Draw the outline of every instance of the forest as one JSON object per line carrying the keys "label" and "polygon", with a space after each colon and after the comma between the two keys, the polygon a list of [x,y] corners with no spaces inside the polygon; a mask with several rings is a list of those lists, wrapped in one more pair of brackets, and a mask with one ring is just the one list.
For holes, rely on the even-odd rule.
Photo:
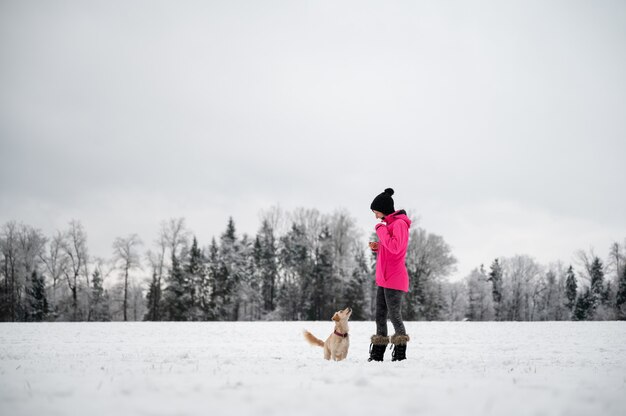
{"label": "forest", "polygon": [[[353,310],[352,320],[373,320],[376,285],[374,280],[375,254],[367,249],[367,242],[375,239],[375,233],[365,234],[345,210],[324,214],[315,209],[302,208],[287,212],[274,208],[261,213],[257,235],[238,234],[234,218],[230,218],[221,234],[206,242],[199,242],[182,217],[162,221],[156,240],[147,244],[135,233],[113,240],[110,258],[90,257],[87,232],[80,221],[74,220],[51,236],[46,236],[37,228],[10,220],[0,227],[0,321],[193,321],[328,320],[336,309],[350,306]],[[461,280],[451,281],[457,261],[443,237],[414,225],[411,230],[406,262],[410,278],[410,290],[403,303],[404,320],[535,321],[560,320],[626,320],[626,243],[612,242],[604,259],[590,250],[574,253],[575,265],[558,261],[545,265],[526,255],[493,258],[488,265],[479,265]]]}

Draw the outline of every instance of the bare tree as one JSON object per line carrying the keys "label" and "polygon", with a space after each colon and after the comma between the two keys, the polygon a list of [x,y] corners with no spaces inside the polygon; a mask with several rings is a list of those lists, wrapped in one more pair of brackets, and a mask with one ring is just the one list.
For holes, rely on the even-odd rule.
{"label": "bare tree", "polygon": [[614,242],[610,247],[609,256],[606,269],[607,275],[611,272],[615,273],[614,283],[616,287],[626,262],[626,245],[622,248],[618,242]]}
{"label": "bare tree", "polygon": [[41,255],[45,246],[46,239],[40,231],[30,226],[11,221],[4,225],[0,234],[0,250],[2,262],[2,269],[1,273],[4,277],[4,282],[0,296],[0,315],[2,319],[14,321],[25,318],[29,311],[25,302],[26,291],[30,289],[32,273],[39,271],[41,264]]}
{"label": "bare tree", "polygon": [[56,310],[57,300],[57,285],[64,275],[64,271],[68,266],[68,257],[63,254],[64,235],[58,231],[50,242],[47,253],[42,253],[41,259],[45,266],[47,272],[52,280],[52,308]]}
{"label": "bare tree", "polygon": [[518,255],[511,258],[502,259],[503,275],[503,287],[506,319],[515,321],[522,320],[530,320],[534,319],[535,305],[538,303],[542,293],[542,285],[540,280],[541,268],[531,257],[524,255]]}
{"label": "bare tree", "polygon": [[175,219],[173,218],[164,223],[163,221],[161,228],[161,238],[164,238],[170,251],[170,255],[180,259],[184,257],[187,253],[189,244],[190,232],[186,229],[184,217]]}
{"label": "bare tree", "polygon": [[465,282],[467,290],[467,311],[466,316],[469,320],[476,321],[487,321],[492,320],[494,316],[493,309],[493,302],[491,290],[491,285],[489,282],[483,264],[479,269],[475,269],[465,278]]}
{"label": "bare tree", "polygon": [[261,211],[259,214],[259,219],[261,224],[267,222],[268,226],[273,230],[276,235],[282,235],[288,230],[289,226],[286,214],[280,206],[274,206],[269,209]]}
{"label": "bare tree", "polygon": [[591,285],[592,267],[594,260],[597,257],[592,247],[588,252],[584,250],[577,251],[575,256],[578,264],[583,267],[585,273],[579,273],[579,276],[587,281]]}
{"label": "bare tree", "polygon": [[89,321],[95,320],[98,321],[111,320],[109,296],[104,287],[104,283],[114,269],[114,264],[110,261],[97,257],[92,262],[93,266],[92,281],[93,286],[88,289],[91,294],[91,301],[89,307],[87,319]]}
{"label": "bare tree", "polygon": [[164,274],[166,250],[167,250],[167,241],[163,225],[158,237],[155,241],[156,251],[147,250],[146,258],[150,265],[152,270],[152,280],[150,284],[150,290],[148,291],[147,304],[148,314],[145,319],[157,321],[161,319],[161,299],[162,283]]}
{"label": "bare tree", "polygon": [[17,224],[14,220],[2,225],[2,233],[0,236],[0,249],[2,252],[2,273],[3,277],[2,294],[0,298],[0,312],[3,320],[12,321],[16,321],[16,295],[17,265],[18,261],[17,254]]}
{"label": "bare tree", "polygon": [[465,311],[467,307],[467,292],[463,281],[458,281],[456,282],[445,282],[444,288],[444,292],[446,296],[446,305],[447,307],[445,319],[456,321],[462,320],[465,316]]}
{"label": "bare tree", "polygon": [[322,231],[322,227],[324,226],[324,221],[320,213],[317,209],[311,209],[299,208],[288,214],[291,223],[295,224],[303,230],[304,230],[308,245],[313,252],[319,248],[319,236]]}
{"label": "bare tree", "polygon": [[144,292],[142,286],[136,282],[133,282],[130,291],[130,309],[132,313],[133,320],[137,321],[141,319],[145,312],[145,305],[143,301]]}
{"label": "bare tree", "polygon": [[123,280],[124,284],[123,289],[123,317],[124,321],[127,321],[128,300],[129,288],[129,274],[132,269],[139,268],[141,267],[139,256],[137,249],[142,243],[137,234],[132,234],[124,238],[116,238],[113,244],[114,258],[117,268],[123,272]]}
{"label": "bare tree", "polygon": [[18,245],[21,256],[21,266],[28,276],[37,269],[41,261],[41,254],[42,254],[46,243],[46,239],[40,230],[36,229],[31,226],[26,225],[22,225],[19,227],[18,238]]}
{"label": "bare tree", "polygon": [[169,249],[170,261],[173,255],[177,258],[183,257],[186,253],[190,233],[186,230],[184,217],[161,222],[160,232],[155,242],[155,251],[149,250],[145,256],[151,267],[152,275],[147,297],[147,314],[145,319],[157,321],[162,319],[162,293],[165,270],[168,266],[168,260],[167,255]]}
{"label": "bare tree", "polygon": [[[46,242],[46,238],[41,231],[31,226],[22,224],[19,229],[18,236],[18,245],[20,256],[20,282],[18,294],[18,300],[22,319],[26,319],[33,312],[31,309],[31,299],[26,299],[32,296],[32,289],[33,281],[31,277],[34,274],[39,275],[42,268],[41,256],[44,251]],[[45,296],[45,277],[42,275],[41,290],[41,296]]]}
{"label": "bare tree", "polygon": [[351,275],[353,270],[356,266],[354,252],[362,247],[361,236],[356,225],[355,220],[351,217],[347,211],[335,211],[327,220],[329,225],[335,261],[335,264],[342,275],[341,280],[345,282]]}
{"label": "bare tree", "polygon": [[2,273],[4,276],[4,284],[2,288],[2,296],[0,299],[0,307],[3,307],[0,311],[3,320],[15,321],[17,317],[18,287],[18,270],[19,266],[18,245],[18,225],[14,220],[5,224],[2,229],[2,233],[0,236],[0,249],[2,253]]}
{"label": "bare tree", "polygon": [[88,287],[88,276],[87,265],[88,261],[87,236],[82,225],[79,221],[73,220],[69,223],[69,228],[65,234],[62,249],[67,261],[68,267],[63,270],[67,283],[72,295],[72,320],[79,320],[78,292],[81,274],[85,277]]}

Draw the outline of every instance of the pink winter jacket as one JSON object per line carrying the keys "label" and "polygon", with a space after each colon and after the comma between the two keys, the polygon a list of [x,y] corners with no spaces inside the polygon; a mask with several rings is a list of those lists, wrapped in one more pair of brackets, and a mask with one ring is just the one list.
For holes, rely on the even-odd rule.
{"label": "pink winter jacket", "polygon": [[407,216],[405,210],[401,210],[386,216],[385,219],[386,224],[377,224],[375,228],[379,240],[379,244],[377,252],[376,275],[376,282],[378,286],[408,292],[409,282],[405,261],[408,244],[409,232],[411,221]]}

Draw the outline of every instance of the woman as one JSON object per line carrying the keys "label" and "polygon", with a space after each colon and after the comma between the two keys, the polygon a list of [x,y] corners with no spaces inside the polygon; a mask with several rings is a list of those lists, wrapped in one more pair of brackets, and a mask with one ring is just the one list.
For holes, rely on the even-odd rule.
{"label": "woman", "polygon": [[[382,361],[387,345],[391,342],[394,346],[392,357],[392,361],[398,361],[406,359],[406,347],[410,337],[406,333],[401,314],[401,302],[404,295],[408,291],[409,281],[405,261],[411,222],[404,210],[395,211],[393,197],[394,189],[389,188],[374,198],[370,208],[381,222],[374,227],[379,241],[369,243],[370,249],[377,254],[376,271],[377,296],[376,301],[376,335],[371,336],[370,357],[368,361]],[[388,337],[387,322],[389,316],[395,331],[394,336]]]}

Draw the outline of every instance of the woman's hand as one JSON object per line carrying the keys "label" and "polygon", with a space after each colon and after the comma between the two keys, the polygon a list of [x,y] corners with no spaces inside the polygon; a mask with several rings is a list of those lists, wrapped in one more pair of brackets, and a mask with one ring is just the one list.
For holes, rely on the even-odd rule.
{"label": "woman's hand", "polygon": [[379,245],[379,243],[377,242],[369,242],[369,246],[372,251],[378,251]]}

